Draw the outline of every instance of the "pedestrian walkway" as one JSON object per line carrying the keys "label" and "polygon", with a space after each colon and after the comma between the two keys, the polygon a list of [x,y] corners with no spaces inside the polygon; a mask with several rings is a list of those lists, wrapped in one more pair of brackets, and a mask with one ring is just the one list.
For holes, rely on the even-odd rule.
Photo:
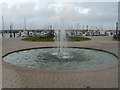
{"label": "pedestrian walkway", "polygon": [[[86,69],[86,68],[78,70],[54,70],[38,69],[34,69],[30,68],[20,67],[6,63],[3,60],[2,65],[2,71],[3,69],[2,76],[2,84],[3,88],[84,88],[88,87],[97,88],[117,88],[118,86],[118,63],[114,63],[110,65],[105,66],[105,67],[90,69]],[[77,42],[68,42],[68,46],[71,47],[86,47],[100,49],[108,51],[118,55],[118,42],[112,40],[112,37],[104,36],[96,36],[92,37],[89,38],[93,39],[89,41]],[[27,48],[40,47],[54,47],[54,42],[35,42],[21,41],[21,38],[4,38],[2,43],[3,45],[2,50],[3,48],[2,55],[4,55],[9,52],[13,51]]]}

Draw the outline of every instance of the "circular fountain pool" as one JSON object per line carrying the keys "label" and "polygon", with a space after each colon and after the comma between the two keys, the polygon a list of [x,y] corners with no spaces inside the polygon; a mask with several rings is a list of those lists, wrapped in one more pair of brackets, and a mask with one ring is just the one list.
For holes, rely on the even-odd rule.
{"label": "circular fountain pool", "polygon": [[4,56],[3,59],[4,61],[14,65],[26,67],[39,68],[55,69],[79,69],[83,67],[87,68],[91,68],[100,67],[117,62],[118,58],[114,55],[110,53],[103,51],[90,49],[76,48],[66,48],[65,53],[63,58],[63,55],[60,59],[56,53],[56,48],[35,48],[37,49],[32,49],[16,51],[12,53],[10,53]]}

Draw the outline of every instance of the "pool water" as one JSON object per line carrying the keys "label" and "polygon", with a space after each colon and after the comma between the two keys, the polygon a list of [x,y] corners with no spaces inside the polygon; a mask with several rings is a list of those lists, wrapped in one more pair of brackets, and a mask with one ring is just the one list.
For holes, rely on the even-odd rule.
{"label": "pool water", "polygon": [[68,48],[65,50],[67,54],[67,57],[69,54],[69,57],[67,58],[60,58],[56,56],[58,55],[53,53],[56,53],[56,48],[43,48],[39,49],[33,49],[20,51],[14,52],[10,54],[9,54],[4,57],[3,58],[4,61],[14,65],[25,67],[38,68],[52,69],[56,70],[61,69],[78,69],[86,67],[84,68],[90,68],[101,67],[106,65],[111,64],[118,61],[118,58],[114,55],[110,53],[98,50],[87,49],[79,48]]}

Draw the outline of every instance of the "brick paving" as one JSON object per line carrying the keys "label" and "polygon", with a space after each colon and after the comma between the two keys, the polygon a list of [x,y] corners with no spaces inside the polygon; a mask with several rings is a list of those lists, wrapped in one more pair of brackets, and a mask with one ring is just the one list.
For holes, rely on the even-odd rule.
{"label": "brick paving", "polygon": [[[117,88],[118,86],[118,63],[114,63],[110,65],[106,65],[105,67],[97,68],[91,69],[93,68],[85,68],[77,70],[56,70],[38,69],[28,68],[20,67],[13,65],[11,65],[3,61],[2,62],[2,87],[5,88],[85,88],[88,86],[94,88]],[[86,47],[100,49],[109,51],[117,55],[118,55],[118,43],[117,41],[113,41],[112,38],[112,37],[103,36],[105,37],[99,36],[101,37],[97,36],[91,37],[89,38],[93,39],[89,41],[77,42],[68,42],[68,46],[71,47]],[[39,47],[43,47],[54,46],[54,43],[52,42],[35,42],[21,41],[20,38],[4,38],[2,44],[3,45],[2,50],[2,55],[4,55],[9,52],[22,49],[28,48]]]}

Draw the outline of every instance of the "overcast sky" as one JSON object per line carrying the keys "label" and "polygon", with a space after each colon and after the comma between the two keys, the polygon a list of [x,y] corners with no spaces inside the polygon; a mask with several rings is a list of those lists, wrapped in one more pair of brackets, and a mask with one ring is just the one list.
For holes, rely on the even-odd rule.
{"label": "overcast sky", "polygon": [[[89,27],[96,27],[94,26],[101,27],[110,28],[114,28],[118,18],[118,3],[116,2],[41,2],[41,0],[4,0],[2,3],[0,0],[0,13],[1,17],[4,16],[4,19],[5,29],[9,29],[9,25],[12,23],[13,23],[14,29],[19,29],[24,27],[24,17],[26,17],[26,25],[28,29],[33,28],[43,28],[49,26],[51,23],[51,25],[55,25],[61,21],[61,17],[63,19],[64,23],[65,26],[68,27],[72,26],[75,27],[79,24],[80,27],[87,25],[89,25]],[[0,27],[3,27],[2,26],[2,22],[0,22]],[[111,1],[113,0],[109,0]],[[1,29],[3,28],[0,28]]]}

